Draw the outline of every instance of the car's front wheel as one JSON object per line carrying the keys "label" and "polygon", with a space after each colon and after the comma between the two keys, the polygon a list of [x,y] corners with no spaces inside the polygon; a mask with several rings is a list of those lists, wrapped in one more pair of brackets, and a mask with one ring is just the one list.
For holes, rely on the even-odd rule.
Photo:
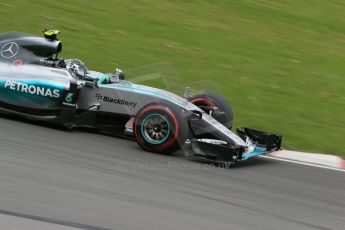
{"label": "car's front wheel", "polygon": [[219,112],[223,114],[223,116],[214,116],[214,118],[224,125],[226,127],[231,129],[233,124],[233,113],[230,105],[229,105],[224,97],[218,94],[210,92],[205,92],[200,94],[199,94],[189,99],[189,101],[202,109],[206,112],[208,112],[208,109],[212,108],[216,113],[213,115],[216,115],[218,111]]}
{"label": "car's front wheel", "polygon": [[152,104],[145,107],[138,112],[134,120],[133,127],[133,132],[138,144],[145,150],[151,152],[169,154],[173,152],[182,146],[185,142],[188,136],[188,126],[186,120],[182,117],[180,112],[175,108],[160,104]]}

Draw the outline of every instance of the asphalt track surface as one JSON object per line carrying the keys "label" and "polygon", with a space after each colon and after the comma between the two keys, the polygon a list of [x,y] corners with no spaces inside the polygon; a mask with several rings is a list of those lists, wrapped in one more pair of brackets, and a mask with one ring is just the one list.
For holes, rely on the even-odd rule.
{"label": "asphalt track surface", "polygon": [[74,227],[97,230],[108,229],[165,229],[237,229],[261,229],[265,230],[278,229],[345,229],[345,173],[341,172],[266,159],[256,158],[230,170],[213,167],[187,160],[180,156],[163,156],[141,151],[135,142],[78,130],[70,131],[0,117],[0,214],[15,216]]}

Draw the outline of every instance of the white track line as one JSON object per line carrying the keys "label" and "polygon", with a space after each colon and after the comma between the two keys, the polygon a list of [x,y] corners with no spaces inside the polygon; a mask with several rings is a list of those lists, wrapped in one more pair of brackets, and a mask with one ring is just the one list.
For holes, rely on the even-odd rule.
{"label": "white track line", "polygon": [[321,168],[333,170],[343,172],[345,172],[345,169],[332,167],[328,166],[321,165],[313,163],[304,162],[300,161],[287,159],[274,157],[268,156],[263,156],[265,155],[259,157],[265,158],[272,159],[274,160],[287,162],[291,163],[295,163],[297,164],[309,166]]}

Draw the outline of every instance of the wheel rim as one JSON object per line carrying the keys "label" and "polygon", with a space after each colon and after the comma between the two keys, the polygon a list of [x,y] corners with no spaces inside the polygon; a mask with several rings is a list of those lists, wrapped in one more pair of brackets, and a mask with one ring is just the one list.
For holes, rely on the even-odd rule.
{"label": "wheel rim", "polygon": [[146,117],[145,118],[142,123],[141,130],[142,135],[146,141],[152,144],[156,144],[156,145],[164,143],[168,138],[170,133],[170,126],[169,122],[166,117],[160,114],[151,114]]}

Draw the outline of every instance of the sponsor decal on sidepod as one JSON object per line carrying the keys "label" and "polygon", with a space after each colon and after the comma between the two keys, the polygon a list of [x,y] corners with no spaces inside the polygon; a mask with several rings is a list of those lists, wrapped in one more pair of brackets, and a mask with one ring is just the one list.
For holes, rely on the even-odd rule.
{"label": "sponsor decal on sidepod", "polygon": [[59,98],[60,96],[60,90],[47,88],[40,86],[32,85],[20,82],[9,80],[7,80],[5,84],[5,88],[9,88],[8,89],[17,91],[34,95],[49,97],[54,98]]}
{"label": "sponsor decal on sidepod", "polygon": [[117,98],[113,98],[106,96],[104,96],[100,94],[96,94],[95,96],[97,100],[103,100],[105,102],[117,104],[133,107],[131,108],[135,108],[135,106],[139,103],[131,101],[127,101],[126,99]]}

